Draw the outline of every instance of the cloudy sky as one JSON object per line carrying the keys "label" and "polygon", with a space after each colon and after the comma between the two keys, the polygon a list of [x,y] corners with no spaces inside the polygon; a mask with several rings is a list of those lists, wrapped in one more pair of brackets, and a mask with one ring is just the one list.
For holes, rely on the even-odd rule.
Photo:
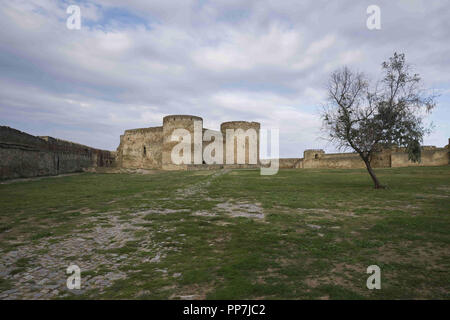
{"label": "cloudy sky", "polygon": [[[326,96],[325,86],[330,73],[345,64],[374,78],[380,74],[380,64],[395,52],[405,52],[407,60],[422,77],[426,88],[440,94],[437,108],[429,119],[435,126],[432,134],[426,138],[425,143],[440,146],[446,145],[450,136],[450,5],[449,1],[415,0],[379,1],[226,0],[202,1],[140,0],[136,1],[108,0],[83,1],[12,0],[2,2],[0,9],[0,123],[36,135],[49,135],[104,149],[115,150],[119,143],[119,136],[126,129],[161,125],[163,116],[169,114],[193,114],[203,117],[205,128],[218,129],[221,122],[233,120],[260,121],[263,127],[280,129],[280,156],[285,157],[300,157],[306,148],[322,148],[330,152],[336,149],[321,138],[319,112]],[[73,4],[81,6],[81,30],[70,30],[66,27],[67,7]],[[381,9],[381,30],[370,30],[366,27],[367,7],[376,3]]]}

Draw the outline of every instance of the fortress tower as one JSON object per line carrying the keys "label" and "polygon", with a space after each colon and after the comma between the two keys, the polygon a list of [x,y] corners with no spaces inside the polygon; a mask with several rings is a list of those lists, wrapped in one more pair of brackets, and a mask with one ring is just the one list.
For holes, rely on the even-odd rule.
{"label": "fortress tower", "polygon": [[[184,169],[187,165],[179,165],[172,163],[171,155],[173,148],[181,141],[173,141],[171,140],[174,130],[181,129],[187,130],[190,135],[190,140],[191,158],[189,162],[193,165],[195,163],[194,154],[194,146],[195,140],[201,141],[197,147],[202,152],[202,138],[200,135],[199,139],[194,136],[194,129],[196,124],[201,136],[203,129],[203,120],[201,117],[190,115],[170,115],[163,118],[163,130],[162,153],[162,169],[167,170],[175,170]],[[202,157],[200,160],[198,164],[202,164]]]}
{"label": "fortress tower", "polygon": [[[242,164],[251,165],[255,165],[259,164],[259,153],[260,131],[260,123],[256,122],[236,121],[231,121],[229,122],[225,122],[221,124],[221,131],[224,138],[224,164],[236,165],[244,165]],[[239,153],[245,152],[241,159],[239,159]],[[231,135],[230,130],[227,134],[227,129],[231,129],[234,134]],[[226,149],[232,147],[233,151]]]}

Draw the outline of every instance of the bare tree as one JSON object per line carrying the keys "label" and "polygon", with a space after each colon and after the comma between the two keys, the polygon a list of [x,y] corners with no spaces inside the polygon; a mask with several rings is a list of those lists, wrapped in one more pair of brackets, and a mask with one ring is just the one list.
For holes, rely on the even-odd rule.
{"label": "bare tree", "polygon": [[337,144],[340,149],[350,148],[357,152],[363,160],[376,188],[385,188],[380,183],[371,166],[372,155],[383,148],[400,147],[406,147],[410,160],[415,162],[420,161],[421,145],[424,135],[430,131],[424,126],[423,121],[425,114],[430,112],[435,106],[435,95],[425,95],[421,88],[419,75],[410,73],[410,67],[405,61],[405,55],[395,53],[388,61],[382,63],[383,78],[375,84],[371,86],[366,76],[362,73],[351,71],[347,66],[331,74],[328,87],[328,105],[323,108],[322,117],[325,130],[328,134],[328,139]]}

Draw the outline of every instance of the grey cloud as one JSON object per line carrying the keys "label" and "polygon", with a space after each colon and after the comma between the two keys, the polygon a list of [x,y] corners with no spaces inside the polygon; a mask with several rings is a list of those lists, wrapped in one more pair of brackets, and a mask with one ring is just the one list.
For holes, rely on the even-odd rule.
{"label": "grey cloud", "polygon": [[[38,134],[49,134],[103,148],[114,149],[118,143],[118,135],[128,128],[158,125],[163,115],[173,113],[188,113],[203,116],[206,125],[215,129],[223,121],[237,119],[260,121],[263,126],[279,127],[282,140],[281,156],[300,156],[303,149],[324,147],[331,152],[334,147],[318,139],[320,126],[317,111],[325,97],[324,87],[330,71],[346,64],[377,77],[382,62],[396,50],[404,52],[430,87],[448,88],[450,81],[448,57],[450,52],[449,29],[449,5],[439,1],[379,1],[382,12],[382,31],[369,31],[366,27],[366,8],[372,1],[213,1],[209,2],[187,1],[94,1],[81,7],[89,23],[77,32],[65,28],[65,2],[47,1],[10,2],[0,8],[0,101],[1,123],[24,129],[44,130]],[[437,110],[436,132],[427,141],[441,145],[445,144],[450,133],[445,123],[450,96],[445,93]],[[108,15],[108,9],[121,9],[141,18],[134,24],[117,23]],[[108,23],[101,25],[94,23],[101,20]]]}

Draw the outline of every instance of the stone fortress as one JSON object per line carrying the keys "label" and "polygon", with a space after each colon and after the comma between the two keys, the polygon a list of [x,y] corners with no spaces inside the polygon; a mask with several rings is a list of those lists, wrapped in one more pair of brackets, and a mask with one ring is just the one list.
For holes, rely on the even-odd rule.
{"label": "stone fortress", "polygon": [[[203,159],[194,159],[194,149],[202,149],[201,155],[215,141],[214,137],[203,142],[202,136],[209,130],[203,127],[203,118],[191,115],[170,115],[163,118],[163,126],[126,130],[120,138],[120,143],[116,151],[101,150],[71,142],[49,137],[37,137],[6,126],[0,126],[0,180],[62,174],[86,171],[115,171],[122,169],[190,170],[228,168],[258,168],[262,165],[259,158],[260,126],[259,122],[234,121],[221,123],[220,131],[208,131],[221,135],[223,140],[223,158],[215,164],[206,163]],[[325,169],[337,168],[342,169],[365,168],[364,164],[357,153],[335,153],[327,154],[321,149],[304,150],[303,158],[279,158],[279,168],[284,169],[316,168]],[[422,159],[420,163],[414,163],[409,160],[404,148],[392,148],[375,154],[372,160],[373,168],[381,168],[415,166],[440,166],[449,164],[449,145],[442,148],[431,146],[422,146]],[[179,141],[172,141],[172,133],[177,129],[183,129],[190,134],[191,161],[187,164],[177,164],[172,162],[170,154]],[[233,147],[234,162],[226,158],[226,147]],[[235,133],[232,137],[226,135],[227,129],[233,129]],[[243,151],[245,155],[238,160],[238,150]],[[252,132],[256,135],[251,140],[248,132]]]}
{"label": "stone fortress", "polygon": [[[195,132],[194,127],[196,122],[199,126],[201,137],[197,137],[201,144],[198,148],[201,150],[202,157],[205,149],[209,144],[214,142],[215,138],[204,141],[202,137],[205,131],[210,129],[203,128],[203,119],[197,116],[187,115],[170,115],[163,118],[163,125],[158,127],[154,127],[126,130],[120,138],[120,144],[117,150],[116,157],[117,166],[124,168],[135,168],[152,169],[175,170],[195,168],[216,168],[220,167],[241,168],[245,168],[258,167],[259,161],[259,140],[260,124],[256,122],[237,121],[225,122],[221,124],[220,131],[212,131],[221,135],[223,140],[223,156],[216,165],[206,164],[203,158],[199,163],[195,164],[194,157],[195,137]],[[191,161],[187,164],[174,164],[171,159],[171,155],[173,148],[180,142],[171,140],[173,132],[177,129],[185,129],[190,133],[191,145]],[[230,163],[226,161],[226,155],[227,141],[226,129],[232,129],[235,133],[233,139],[234,151],[233,149],[234,161]],[[256,135],[253,146],[251,140],[247,133],[248,128],[252,130]],[[238,155],[239,149],[245,151],[245,156],[244,161],[238,161]],[[251,152],[254,151],[254,157],[257,161],[252,161]]]}

